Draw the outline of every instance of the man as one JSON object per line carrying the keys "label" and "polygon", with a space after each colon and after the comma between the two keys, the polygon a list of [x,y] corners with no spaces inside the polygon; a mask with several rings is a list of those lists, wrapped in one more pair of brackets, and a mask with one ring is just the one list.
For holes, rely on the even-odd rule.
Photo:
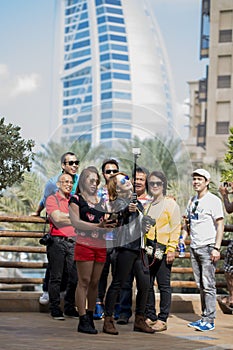
{"label": "man", "polygon": [[[223,209],[221,201],[217,196],[209,192],[210,174],[204,169],[197,169],[192,173],[193,181],[193,187],[197,194],[190,199],[187,208],[187,215],[190,225],[190,236],[191,240],[190,247],[190,254],[194,277],[200,292],[202,315],[201,319],[195,322],[190,323],[187,325],[201,331],[209,331],[215,329],[214,320],[216,316],[216,285],[215,274],[216,264],[220,257],[220,251],[224,228]],[[183,244],[188,233],[186,224],[183,236]]]}
{"label": "man", "polygon": [[[75,193],[78,181],[78,174],[77,174],[79,163],[80,163],[76,156],[73,152],[65,152],[61,157],[61,163],[62,173],[66,173],[71,175],[73,179],[73,187],[71,193],[71,195]],[[40,216],[40,214],[44,208],[47,197],[52,194],[56,193],[57,189],[57,182],[59,175],[55,175],[57,176],[52,177],[46,184],[43,196],[35,213],[31,214],[34,216]]]}
{"label": "man", "polygon": [[[220,307],[224,313],[231,314],[233,313],[233,240],[231,240],[227,248],[227,249],[224,261],[224,272],[227,284],[227,288],[229,293],[229,297],[224,297],[222,298],[220,297],[217,299]],[[232,192],[233,184],[233,182],[232,182],[225,184],[228,186],[220,186],[219,188],[219,192],[221,193],[223,200],[224,206],[228,214],[229,214],[233,213],[233,202],[230,202],[228,197],[229,191]]]}
{"label": "man", "polygon": [[[132,315],[132,291],[133,287],[134,275],[132,271],[129,275],[128,279],[125,283],[121,290],[120,295],[120,311],[119,318],[116,324],[125,325],[129,323],[129,319]],[[138,200],[141,202],[144,207],[151,199],[147,192],[147,177],[149,173],[147,169],[143,167],[136,167],[136,178],[131,180],[133,181]]]}
{"label": "man", "polygon": [[78,318],[79,314],[75,308],[75,294],[77,282],[77,273],[74,258],[74,250],[76,235],[70,221],[68,203],[70,198],[70,194],[73,186],[73,179],[71,175],[64,173],[58,177],[57,185],[58,191],[54,194],[50,195],[46,200],[45,206],[50,222],[50,234],[52,238],[52,243],[47,246],[48,259],[50,268],[49,293],[51,316],[57,320],[64,320],[64,316],[60,306],[60,291],[64,267],[66,266],[68,276],[66,292],[64,298],[64,310],[65,316],[69,317]]}
{"label": "man", "polygon": [[[61,156],[61,165],[62,173],[70,174],[73,179],[73,186],[71,194],[75,193],[79,177],[77,173],[79,165],[79,161],[74,153],[68,151]],[[48,180],[46,184],[43,196],[35,213],[31,214],[34,216],[40,216],[41,213],[45,206],[45,203],[48,196],[56,193],[58,189],[57,186],[57,182],[59,175],[57,175]],[[49,303],[48,285],[49,281],[49,267],[48,265],[45,275],[43,283],[43,292],[39,299],[40,304],[45,305]],[[62,285],[66,285],[65,277]],[[62,290],[66,289],[63,286]]]}
{"label": "man", "polygon": [[[99,283],[98,290],[98,297],[96,302],[96,306],[94,315],[94,319],[99,320],[97,319],[102,319],[104,311],[104,306],[103,302],[106,293],[107,283],[110,267],[113,275],[115,256],[116,258],[116,253],[114,247],[114,239],[113,232],[109,232],[106,239],[107,249],[107,255],[106,260],[101,276]],[[105,159],[102,164],[102,174],[105,180],[105,185],[101,188],[100,188],[98,192],[98,196],[102,198],[107,203],[108,199],[107,183],[112,174],[119,172],[119,166],[117,160],[111,158],[109,159]],[[116,304],[116,309],[118,306]]]}

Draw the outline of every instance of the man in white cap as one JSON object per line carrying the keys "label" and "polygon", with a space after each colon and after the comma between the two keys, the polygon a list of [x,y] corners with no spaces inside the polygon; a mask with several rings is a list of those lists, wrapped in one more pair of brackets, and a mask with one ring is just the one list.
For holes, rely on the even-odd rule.
{"label": "man in white cap", "polygon": [[189,230],[187,224],[184,229],[183,236],[183,240],[185,240],[189,231],[191,239],[190,248],[190,254],[194,277],[200,292],[202,312],[202,316],[200,320],[188,324],[189,327],[192,327],[200,331],[209,331],[215,329],[214,321],[216,314],[216,285],[215,274],[216,264],[220,257],[220,251],[224,228],[223,209],[221,200],[215,195],[209,192],[210,174],[204,169],[197,169],[192,173],[193,181],[193,187],[197,194],[189,200],[187,208],[187,216],[189,223]]}

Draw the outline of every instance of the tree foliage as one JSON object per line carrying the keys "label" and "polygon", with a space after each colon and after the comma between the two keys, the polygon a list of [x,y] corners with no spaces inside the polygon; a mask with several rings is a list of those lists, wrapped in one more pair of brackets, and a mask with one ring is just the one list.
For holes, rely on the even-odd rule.
{"label": "tree foliage", "polygon": [[227,146],[228,149],[225,155],[224,161],[224,165],[225,165],[221,172],[222,176],[222,181],[227,181],[231,182],[233,179],[233,127],[231,127],[229,131],[230,131],[230,136],[229,134]]}
{"label": "tree foliage", "polygon": [[5,124],[4,118],[0,118],[0,142],[1,146],[0,161],[0,191],[4,189],[22,181],[24,172],[30,170],[32,166],[32,161],[34,158],[34,154],[32,150],[34,146],[34,140],[25,140],[21,137],[20,132],[21,128],[19,126],[15,126],[11,124]]}

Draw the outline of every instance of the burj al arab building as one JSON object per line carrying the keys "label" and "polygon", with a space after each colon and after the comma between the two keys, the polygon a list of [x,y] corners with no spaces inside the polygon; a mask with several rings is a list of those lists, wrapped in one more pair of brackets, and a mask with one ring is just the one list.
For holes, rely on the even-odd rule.
{"label": "burj al arab building", "polygon": [[152,137],[159,134],[168,135],[172,132],[173,120],[173,94],[168,62],[166,58],[166,53],[153,12],[150,7],[151,0],[61,0],[62,26],[62,61],[60,74],[61,90],[61,108],[60,119],[62,127],[61,136],[63,141],[72,142],[78,139],[90,142],[94,145],[105,142],[107,146],[111,147],[115,141],[132,139],[135,135],[141,138]]}

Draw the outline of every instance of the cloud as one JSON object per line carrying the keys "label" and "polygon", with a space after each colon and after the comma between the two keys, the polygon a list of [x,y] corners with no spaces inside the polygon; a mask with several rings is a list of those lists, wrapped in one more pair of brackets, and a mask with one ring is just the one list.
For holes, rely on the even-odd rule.
{"label": "cloud", "polygon": [[1,77],[9,75],[8,74],[8,68],[6,64],[1,64],[0,62],[0,75]]}
{"label": "cloud", "polygon": [[12,90],[11,93],[12,96],[15,96],[26,93],[30,93],[34,91],[39,87],[40,79],[39,75],[35,73],[32,73],[28,75],[21,75],[17,76]]}

